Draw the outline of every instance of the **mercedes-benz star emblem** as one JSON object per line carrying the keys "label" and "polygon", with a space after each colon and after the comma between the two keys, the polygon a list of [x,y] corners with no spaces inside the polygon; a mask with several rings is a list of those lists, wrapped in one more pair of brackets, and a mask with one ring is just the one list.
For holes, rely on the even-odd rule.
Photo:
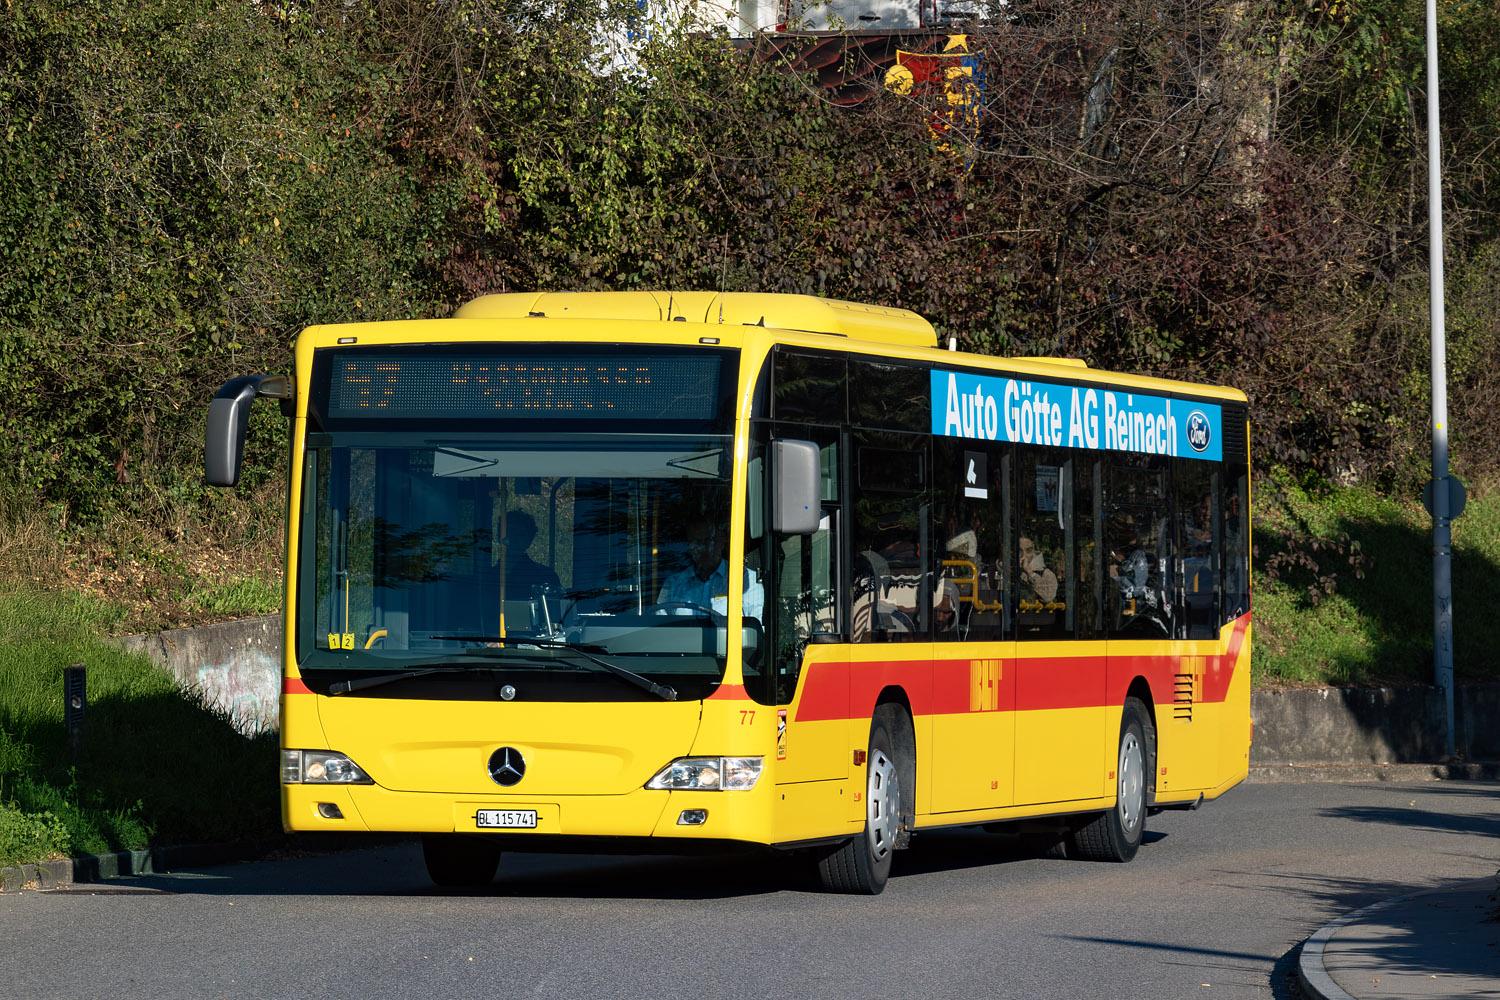
{"label": "mercedes-benz star emblem", "polygon": [[526,765],[525,759],[519,751],[510,747],[502,747],[493,753],[488,762],[488,771],[490,776],[497,784],[507,787],[517,784],[524,776]]}

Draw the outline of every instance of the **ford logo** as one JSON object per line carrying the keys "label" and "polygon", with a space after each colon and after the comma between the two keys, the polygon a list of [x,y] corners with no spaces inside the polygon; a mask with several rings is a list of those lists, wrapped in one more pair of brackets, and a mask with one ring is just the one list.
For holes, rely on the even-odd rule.
{"label": "ford logo", "polygon": [[1187,441],[1192,449],[1200,454],[1209,448],[1211,440],[1211,424],[1206,415],[1200,410],[1194,410],[1188,416],[1186,426]]}

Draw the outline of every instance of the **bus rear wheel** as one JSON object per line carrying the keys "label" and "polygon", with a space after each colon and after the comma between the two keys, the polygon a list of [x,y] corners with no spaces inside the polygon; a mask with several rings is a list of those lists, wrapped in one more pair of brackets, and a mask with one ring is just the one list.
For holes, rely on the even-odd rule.
{"label": "bus rear wheel", "polygon": [[1129,862],[1136,855],[1144,834],[1147,787],[1150,778],[1146,769],[1153,755],[1146,743],[1145,707],[1137,698],[1127,698],[1123,709],[1116,769],[1117,801],[1115,807],[1100,814],[1077,828],[1069,839],[1068,852],[1070,856],[1096,861]]}
{"label": "bus rear wheel", "polygon": [[819,861],[819,873],[824,888],[836,892],[873,895],[881,892],[886,884],[900,836],[904,806],[901,774],[903,769],[896,755],[893,732],[900,719],[900,712],[892,706],[881,706],[873,718],[866,765],[865,826],[861,834],[826,853]]}
{"label": "bus rear wheel", "polygon": [[481,887],[493,881],[501,855],[500,847],[479,836],[429,834],[422,837],[423,858],[430,878],[437,886],[466,888]]}

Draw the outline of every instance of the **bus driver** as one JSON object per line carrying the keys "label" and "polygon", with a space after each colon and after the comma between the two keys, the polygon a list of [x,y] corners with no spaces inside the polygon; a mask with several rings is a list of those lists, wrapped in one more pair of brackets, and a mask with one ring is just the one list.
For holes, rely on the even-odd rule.
{"label": "bus driver", "polygon": [[[726,557],[726,540],[707,519],[699,518],[689,526],[687,544],[690,566],[667,578],[657,598],[657,604],[688,604],[710,609],[720,615],[727,614],[728,568]],[[763,587],[753,571],[747,567],[744,571],[742,610],[744,615],[762,621],[763,601]]]}

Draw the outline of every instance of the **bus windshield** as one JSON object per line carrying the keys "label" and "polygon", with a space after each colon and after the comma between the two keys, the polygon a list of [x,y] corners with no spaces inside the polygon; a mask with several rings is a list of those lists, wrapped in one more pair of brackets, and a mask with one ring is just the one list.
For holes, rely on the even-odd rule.
{"label": "bus windshield", "polygon": [[[506,649],[529,637],[546,643],[580,643],[623,659],[637,672],[720,676],[723,668],[726,595],[712,593],[728,533],[726,493],[731,446],[729,437],[601,435],[571,440],[517,436],[436,440],[422,434],[344,432],[314,435],[308,440],[302,544],[300,662],[307,667],[354,668],[407,667],[469,651]],[[695,600],[679,579],[711,559],[705,596]]]}
{"label": "bus windshield", "polygon": [[303,469],[298,567],[297,661],[305,676],[348,688],[349,677],[474,664],[475,670],[423,671],[422,691],[446,677],[472,677],[474,672],[547,675],[546,688],[560,698],[640,697],[620,676],[635,673],[690,697],[705,695],[722,677],[726,661],[727,553],[732,437],[708,415],[672,426],[664,420],[584,421],[580,417],[479,420],[444,413],[441,405],[424,412],[348,416],[327,404],[310,416]]}

